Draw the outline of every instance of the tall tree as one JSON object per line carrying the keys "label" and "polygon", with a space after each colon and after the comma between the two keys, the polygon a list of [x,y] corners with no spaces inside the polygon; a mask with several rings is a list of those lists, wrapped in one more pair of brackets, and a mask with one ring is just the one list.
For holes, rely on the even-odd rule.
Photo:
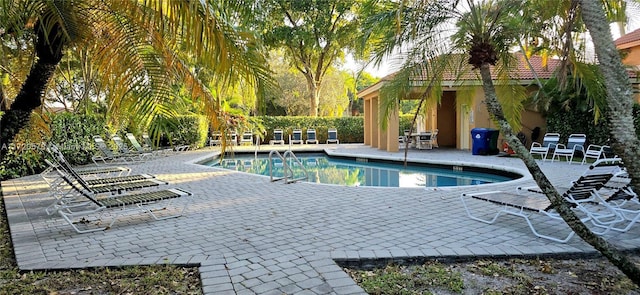
{"label": "tall tree", "polygon": [[[398,46],[411,44],[404,67],[410,70],[400,71],[396,76],[397,92],[380,92],[385,108],[382,118],[387,118],[391,110],[397,107],[399,93],[408,93],[415,82],[412,78],[417,74],[427,77],[422,98],[439,93],[438,85],[446,66],[451,66],[452,52],[463,51],[469,55],[466,63],[479,72],[487,108],[507,142],[521,159],[539,186],[562,218],[576,234],[599,251],[636,283],[640,285],[639,269],[609,243],[589,230],[579,219],[568,204],[547,178],[527,150],[515,135],[510,121],[503,110],[505,106],[513,110],[514,101],[507,102],[499,99],[491,70],[504,71],[509,70],[511,55],[509,50],[519,39],[527,28],[520,17],[524,1],[504,0],[466,1],[460,10],[459,1],[372,1],[372,19],[379,25],[370,30],[381,30],[370,35],[378,37],[378,57],[390,53]],[[456,29],[454,35],[446,34],[454,24]],[[459,73],[462,68],[456,67],[447,70]]]}
{"label": "tall tree", "polygon": [[[171,114],[170,104],[176,97],[172,87],[174,81],[183,81],[194,97],[200,97],[208,107],[211,120],[218,119],[219,102],[191,70],[187,65],[190,60],[205,66],[215,74],[215,84],[223,88],[239,79],[245,79],[256,85],[264,85],[269,79],[257,47],[259,43],[249,34],[239,34],[229,23],[228,10],[233,4],[225,6],[226,1],[158,1],[58,0],[3,0],[0,6],[0,37],[3,42],[11,42],[15,39],[27,39],[33,42],[33,64],[19,91],[0,120],[0,139],[3,144],[10,144],[17,133],[28,124],[31,112],[41,106],[43,94],[63,56],[65,49],[82,48],[87,49],[106,86],[110,88],[111,106],[130,106],[137,120],[142,123],[160,115]],[[1,149],[0,162],[3,158],[7,149]]]}
{"label": "tall tree", "polygon": [[[633,91],[629,79],[629,75],[621,61],[619,52],[615,46],[602,4],[600,1],[578,0],[583,15],[583,19],[593,40],[600,68],[605,80],[606,88],[606,104],[608,112],[608,123],[614,152],[623,159],[631,180],[631,185],[635,188],[640,188],[640,141],[637,136],[634,124],[634,118],[632,113],[633,99]],[[640,272],[636,269],[634,282],[639,285],[640,279]],[[614,257],[624,263],[631,263],[619,257]],[[625,271],[629,277],[630,274]]]}
{"label": "tall tree", "polygon": [[330,67],[344,55],[344,50],[354,46],[353,42],[358,33],[358,24],[357,11],[359,0],[319,0],[301,1],[263,0],[256,3],[254,13],[258,19],[267,45],[276,48],[284,48],[290,64],[305,76],[308,92],[306,99],[309,101],[309,115],[314,116],[318,115],[319,102],[321,85]]}

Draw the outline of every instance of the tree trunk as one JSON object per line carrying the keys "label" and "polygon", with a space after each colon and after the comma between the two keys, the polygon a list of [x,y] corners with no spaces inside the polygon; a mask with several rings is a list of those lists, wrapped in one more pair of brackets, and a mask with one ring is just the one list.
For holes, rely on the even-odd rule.
{"label": "tree trunk", "polygon": [[312,78],[308,79],[307,84],[309,94],[308,98],[309,102],[309,115],[314,117],[318,116],[319,94],[320,89],[316,83]]}
{"label": "tree trunk", "polygon": [[599,63],[599,67],[605,80],[607,99],[607,116],[612,142],[612,147],[615,153],[623,159],[632,181],[633,187],[640,188],[640,142],[637,138],[632,110],[633,106],[633,93],[628,74],[621,62],[619,53],[613,42],[608,24],[603,10],[598,1],[580,1],[583,15],[583,20],[589,31],[592,38]]}
{"label": "tree trunk", "polygon": [[576,234],[599,251],[628,276],[631,280],[640,286],[640,271],[627,257],[623,255],[617,250],[607,241],[591,232],[587,226],[575,215],[570,206],[558,192],[538,166],[533,157],[527,150],[514,134],[512,129],[504,115],[501,106],[498,102],[490,71],[490,65],[487,63],[483,63],[480,68],[484,92],[488,111],[498,123],[501,131],[509,144],[523,161],[525,165],[540,188],[551,202],[558,213],[562,218]]}
{"label": "tree trunk", "polygon": [[[614,44],[605,14],[600,2],[591,0],[579,0],[584,22],[592,38],[599,63],[599,67],[604,77],[607,96],[607,117],[612,140],[612,147],[615,153],[623,159],[626,168],[631,178],[632,187],[640,188],[640,142],[636,136],[632,111],[633,101],[633,92],[627,72],[622,64],[618,51]],[[617,266],[638,285],[640,285],[640,270],[628,261],[622,262],[616,259],[607,257],[613,264]]]}
{"label": "tree trunk", "polygon": [[64,44],[61,27],[55,24],[51,31],[45,32],[37,22],[35,25],[37,37],[35,47],[36,61],[31,68],[29,73],[18,94],[9,108],[0,120],[0,162],[3,161],[10,145],[13,141],[15,137],[22,129],[28,125],[32,111],[42,105],[42,97],[48,83],[53,75],[58,64],[61,60],[63,55],[62,51]]}
{"label": "tree trunk", "polygon": [[307,86],[307,99],[309,103],[309,116],[318,117],[319,93],[320,89],[319,85],[320,83],[316,81],[316,78],[308,67],[305,67],[305,71],[298,69],[304,76],[306,80]]}

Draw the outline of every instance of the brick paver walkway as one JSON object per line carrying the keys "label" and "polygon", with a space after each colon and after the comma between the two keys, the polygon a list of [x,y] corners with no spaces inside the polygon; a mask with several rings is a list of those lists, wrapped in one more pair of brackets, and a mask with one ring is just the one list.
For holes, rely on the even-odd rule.
{"label": "brick paver walkway", "polygon": [[[128,166],[136,173],[149,173],[194,193],[193,200],[185,216],[156,222],[146,215],[123,216],[110,230],[79,235],[57,215],[47,216],[43,209],[52,202],[45,192],[47,187],[38,175],[6,181],[2,184],[13,243],[19,268],[23,270],[55,269],[168,263],[199,266],[205,294],[364,294],[363,290],[354,283],[336,262],[365,264],[394,259],[464,256],[529,255],[594,253],[593,249],[576,237],[564,245],[534,237],[522,219],[506,216],[492,226],[468,219],[459,199],[461,193],[499,189],[513,190],[520,185],[533,183],[530,177],[498,184],[449,188],[390,188],[348,187],[307,183],[270,183],[266,177],[202,166],[195,163],[213,156],[214,150],[199,150]],[[515,158],[491,156],[472,156],[470,151],[435,150],[409,151],[412,160],[501,167],[524,172],[522,162]],[[554,183],[565,184],[584,172],[586,166],[547,162],[538,162]],[[329,153],[400,159],[404,152],[390,153],[360,145],[323,145]],[[622,249],[638,248],[640,244],[640,227],[634,227],[629,233],[611,233],[604,236]],[[563,223],[536,219],[544,232],[569,231]],[[479,210],[496,210],[494,205],[482,203],[472,205]]]}

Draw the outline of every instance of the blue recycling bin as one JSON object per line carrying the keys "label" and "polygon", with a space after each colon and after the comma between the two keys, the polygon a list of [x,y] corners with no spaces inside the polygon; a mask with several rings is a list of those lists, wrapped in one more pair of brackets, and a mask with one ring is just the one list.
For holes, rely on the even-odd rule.
{"label": "blue recycling bin", "polygon": [[497,140],[499,135],[499,131],[495,129],[485,128],[475,128],[471,130],[472,142],[472,155],[494,155],[499,153],[499,149],[497,147]]}

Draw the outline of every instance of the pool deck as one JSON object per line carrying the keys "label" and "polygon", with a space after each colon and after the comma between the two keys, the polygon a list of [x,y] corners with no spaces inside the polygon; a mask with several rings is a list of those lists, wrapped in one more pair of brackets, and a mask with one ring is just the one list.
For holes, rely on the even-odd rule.
{"label": "pool deck", "polygon": [[[508,256],[566,255],[587,255],[596,253],[594,249],[577,237],[564,244],[535,237],[521,217],[501,216],[497,223],[490,225],[468,219],[460,200],[460,194],[493,190],[514,191],[517,186],[534,184],[521,161],[515,157],[473,156],[470,151],[440,149],[408,151],[409,159],[417,161],[434,161],[453,165],[468,164],[486,167],[505,167],[527,174],[522,179],[495,184],[446,188],[391,188],[349,187],[308,183],[284,184],[280,182],[271,183],[267,177],[203,166],[195,163],[213,156],[218,150],[207,148],[127,166],[135,173],[149,173],[195,194],[185,216],[157,221],[141,214],[121,217],[110,230],[78,235],[59,215],[47,216],[43,209],[53,201],[46,193],[48,187],[39,175],[4,181],[2,186],[16,259],[21,270],[42,270],[166,263],[199,266],[204,294],[365,294],[335,262],[365,265],[373,265],[382,261]],[[361,157],[376,157],[401,160],[405,152],[391,153],[358,144],[305,145],[302,150],[327,149],[327,153]],[[587,165],[537,161],[553,184],[566,184],[583,173]],[[604,237],[621,249],[640,249],[640,226],[636,226],[626,233],[607,233]],[[568,232],[568,227],[561,222],[538,218],[531,218],[542,232]],[[476,202],[471,205],[477,211],[495,212],[498,206],[483,202]],[[270,150],[271,146],[262,146],[261,150]]]}

